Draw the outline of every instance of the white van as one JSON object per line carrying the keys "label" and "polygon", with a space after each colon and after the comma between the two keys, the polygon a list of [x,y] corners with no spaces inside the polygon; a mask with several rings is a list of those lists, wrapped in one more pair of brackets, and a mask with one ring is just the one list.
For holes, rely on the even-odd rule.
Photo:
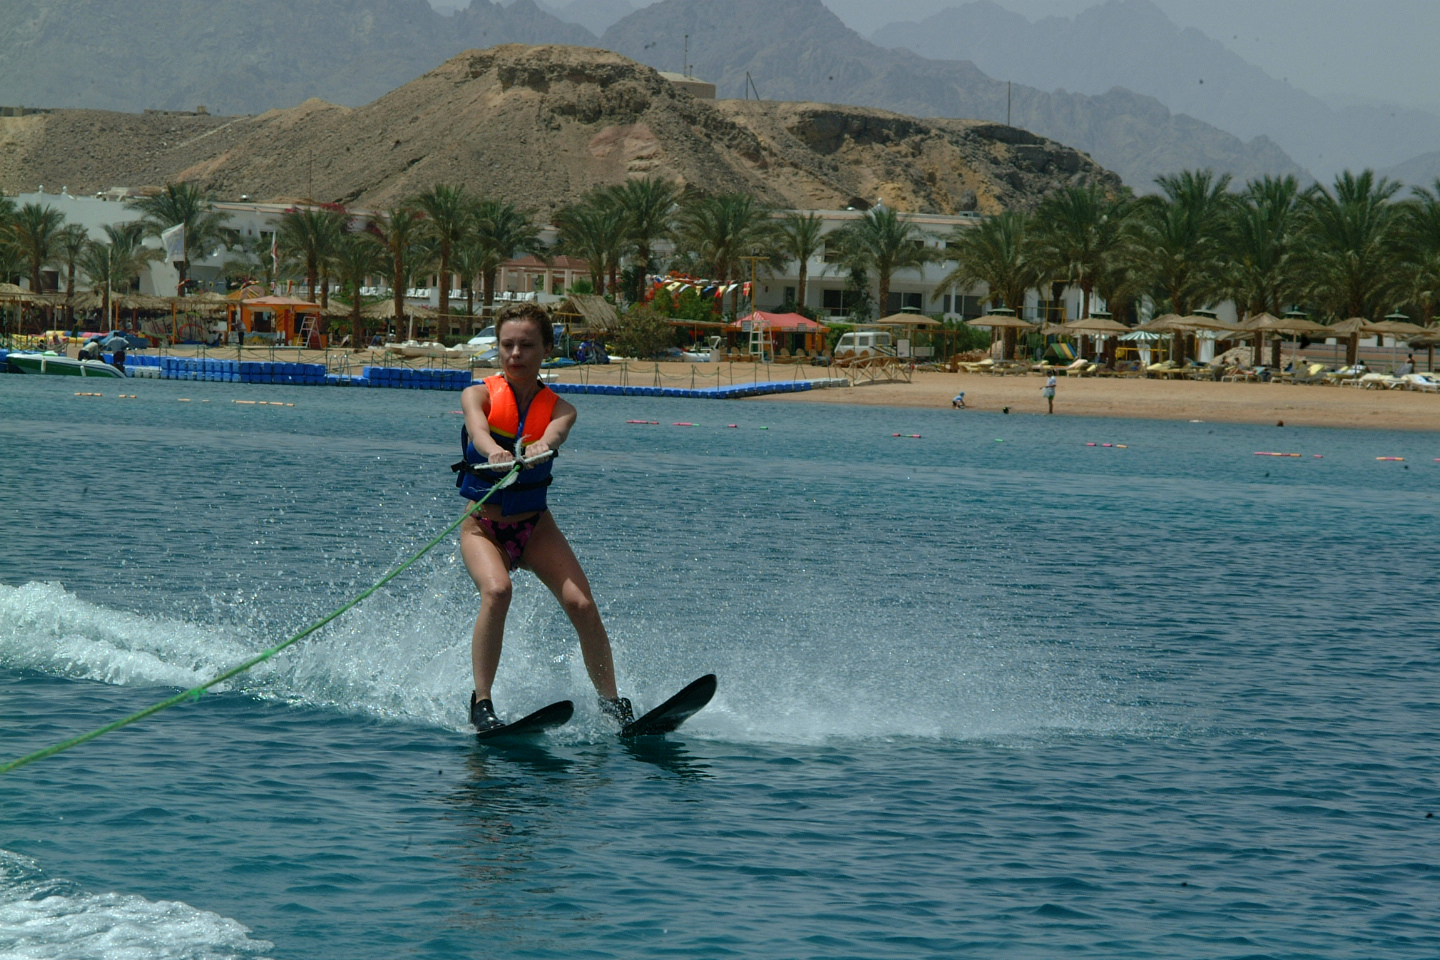
{"label": "white van", "polygon": [[838,357],[845,351],[852,351],[854,356],[861,357],[882,355],[893,356],[895,352],[890,332],[861,330],[843,333],[836,346],[834,353]]}

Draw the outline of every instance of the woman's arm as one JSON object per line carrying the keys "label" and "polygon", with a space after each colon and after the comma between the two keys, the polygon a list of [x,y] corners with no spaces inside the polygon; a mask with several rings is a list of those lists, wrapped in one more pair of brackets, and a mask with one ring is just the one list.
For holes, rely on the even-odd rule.
{"label": "woman's arm", "polygon": [[526,448],[527,453],[540,453],[550,450],[555,450],[564,443],[577,418],[577,409],[563,398],[557,398],[550,422],[542,437]]}

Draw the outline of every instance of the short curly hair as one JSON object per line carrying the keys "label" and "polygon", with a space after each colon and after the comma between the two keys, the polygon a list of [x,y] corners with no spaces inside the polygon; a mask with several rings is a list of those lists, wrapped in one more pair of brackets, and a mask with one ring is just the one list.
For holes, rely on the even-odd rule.
{"label": "short curly hair", "polygon": [[550,315],[536,303],[523,303],[506,307],[497,316],[495,323],[496,337],[500,337],[501,329],[506,322],[525,321],[533,322],[539,330],[546,351],[554,348],[554,333]]}

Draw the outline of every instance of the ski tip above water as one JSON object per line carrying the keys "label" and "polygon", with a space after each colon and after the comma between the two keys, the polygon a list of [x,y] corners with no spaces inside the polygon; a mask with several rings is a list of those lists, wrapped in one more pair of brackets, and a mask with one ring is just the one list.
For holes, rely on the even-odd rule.
{"label": "ski tip above water", "polygon": [[477,739],[484,741],[527,736],[537,734],[569,722],[574,712],[574,703],[569,700],[563,700],[548,705],[511,723],[476,732]]}
{"label": "ski tip above water", "polygon": [[713,674],[707,674],[694,681],[663,703],[622,727],[620,737],[627,738],[664,735],[673,731],[710,702],[717,689],[717,677]]}

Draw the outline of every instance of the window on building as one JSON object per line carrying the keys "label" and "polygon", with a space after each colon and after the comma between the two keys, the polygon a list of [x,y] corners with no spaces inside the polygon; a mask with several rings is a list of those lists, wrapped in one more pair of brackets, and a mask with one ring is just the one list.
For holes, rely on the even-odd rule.
{"label": "window on building", "polygon": [[858,298],[857,295],[842,289],[823,289],[822,294],[822,307],[832,316],[840,316],[847,315]]}
{"label": "window on building", "polygon": [[889,295],[886,314],[900,313],[907,309],[917,312],[923,310],[923,293],[910,293],[891,291]]}

